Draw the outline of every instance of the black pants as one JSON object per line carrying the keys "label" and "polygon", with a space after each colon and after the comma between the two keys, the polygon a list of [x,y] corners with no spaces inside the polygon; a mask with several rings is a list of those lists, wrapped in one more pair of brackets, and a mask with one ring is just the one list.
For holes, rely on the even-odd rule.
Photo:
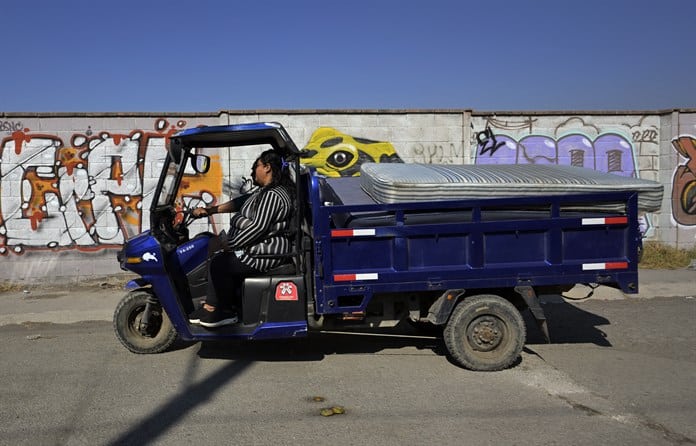
{"label": "black pants", "polygon": [[206,303],[212,306],[228,309],[241,306],[240,300],[242,293],[242,288],[246,277],[260,274],[260,271],[241,262],[233,252],[222,252],[215,256],[210,261],[208,276],[208,282],[206,298]]}

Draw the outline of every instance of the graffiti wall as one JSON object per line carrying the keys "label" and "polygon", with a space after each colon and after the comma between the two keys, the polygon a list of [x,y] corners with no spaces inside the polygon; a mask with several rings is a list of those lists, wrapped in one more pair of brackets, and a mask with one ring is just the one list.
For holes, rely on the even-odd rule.
{"label": "graffiti wall", "polygon": [[[574,116],[566,114],[536,114],[494,115],[464,111],[342,112],[328,113],[293,111],[259,114],[228,112],[182,116],[56,114],[44,116],[0,114],[0,261],[3,265],[0,279],[25,280],[38,271],[46,277],[84,275],[119,272],[113,255],[127,239],[148,228],[149,209],[170,136],[185,127],[263,121],[281,121],[302,151],[302,161],[328,176],[355,176],[364,162],[392,162],[450,164],[561,164],[581,166],[614,174],[658,181],[665,185],[664,207],[658,214],[646,216],[647,237],[683,247],[696,245],[696,111],[619,114],[599,113]],[[192,180],[186,196],[218,201],[225,199],[233,182],[226,177],[235,163],[246,166],[249,160],[231,160],[222,150],[212,166],[220,171],[220,184],[199,184]],[[477,139],[478,133],[488,127],[495,139]]]}
{"label": "graffiti wall", "polygon": [[104,129],[93,129],[88,124],[85,132],[73,133],[66,137],[56,133],[37,131],[19,122],[4,123],[8,134],[0,142],[0,255],[21,254],[28,250],[46,250],[53,251],[71,249],[88,252],[97,249],[120,247],[125,240],[142,231],[144,222],[148,218],[149,199],[155,187],[166,151],[167,138],[190,123],[183,119],[172,122],[166,119],[154,119],[147,128],[135,128],[123,133]]}
{"label": "graffiti wall", "polygon": [[672,143],[675,149],[682,158],[684,158],[684,163],[680,163],[677,167],[673,176],[672,189],[672,201],[675,205],[672,210],[672,214],[676,222],[683,225],[696,225],[696,136],[692,135],[682,135],[673,139]]}
{"label": "graffiti wall", "polygon": [[[281,122],[299,147],[312,153],[305,158],[306,163],[324,169],[324,174],[342,176],[355,174],[356,166],[364,162],[402,161],[408,163],[460,164],[469,162],[468,147],[471,129],[468,114],[460,112],[414,112],[374,113],[365,112],[314,114],[296,113],[256,115],[257,120]],[[222,119],[230,123],[248,122],[249,115],[223,114]]]}
{"label": "graffiti wall", "polygon": [[670,183],[671,192],[670,196],[672,224],[676,229],[674,237],[674,243],[681,244],[693,243],[696,231],[696,113],[680,114],[678,121],[676,134],[671,137],[671,148],[673,152],[674,162],[667,172],[671,174]]}
{"label": "graffiti wall", "polygon": [[45,277],[80,274],[87,275],[113,270],[113,253],[124,241],[143,230],[149,220],[149,205],[166,153],[167,140],[174,133],[187,126],[217,122],[215,118],[200,121],[186,117],[169,118],[151,117],[106,118],[94,115],[77,117],[28,117],[6,118],[0,121],[0,260],[3,264],[2,278],[33,280]]}
{"label": "graffiti wall", "polygon": [[313,167],[321,174],[330,177],[358,176],[360,172],[360,168],[364,163],[403,162],[390,142],[384,142],[376,141],[365,138],[351,136],[329,127],[322,127],[314,132],[306,146],[300,151],[303,164]]}
{"label": "graffiti wall", "polygon": [[[658,181],[659,135],[659,117],[639,116],[611,116],[564,117],[560,116],[497,117],[491,116],[474,119],[474,126],[483,129],[483,137],[479,134],[475,142],[474,163],[479,164],[547,164],[576,166],[627,177],[642,178]],[[656,238],[656,219],[652,214],[641,216],[641,229],[647,238]]]}
{"label": "graffiti wall", "polygon": [[[625,116],[620,121],[614,118],[582,117],[565,118],[559,117],[498,118],[488,117],[476,119],[474,124],[482,129],[490,128],[496,140],[483,144],[477,140],[475,155],[475,164],[548,164],[571,165],[629,177],[640,177],[656,180],[658,171],[655,158],[659,156],[658,123],[657,118]],[[639,156],[643,162],[643,168],[638,167]]]}

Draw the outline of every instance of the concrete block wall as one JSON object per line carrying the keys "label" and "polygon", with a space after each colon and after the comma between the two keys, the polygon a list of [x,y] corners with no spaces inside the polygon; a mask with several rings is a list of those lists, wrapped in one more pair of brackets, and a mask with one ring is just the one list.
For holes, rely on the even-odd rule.
{"label": "concrete block wall", "polygon": [[460,164],[466,161],[464,148],[469,142],[468,114],[462,111],[378,111],[345,112],[319,111],[314,112],[258,113],[251,116],[243,112],[225,112],[221,114],[221,124],[232,124],[253,121],[274,121],[281,122],[300,149],[309,141],[314,131],[321,127],[332,127],[347,135],[392,143],[400,157],[406,162]]}
{"label": "concrete block wall", "polygon": [[[464,110],[255,110],[184,114],[113,113],[97,114],[18,114],[0,113],[0,280],[18,282],[53,281],[77,281],[121,273],[114,256],[124,241],[148,227],[150,199],[159,175],[168,136],[185,127],[260,121],[280,121],[300,148],[304,147],[318,128],[331,127],[349,136],[391,143],[403,162],[458,164],[517,162],[572,163],[618,174],[660,181],[666,188],[661,212],[647,216],[649,238],[680,247],[696,247],[696,160],[696,109],[643,112],[517,112],[493,113]],[[507,143],[492,155],[477,145],[475,134],[488,126]],[[250,160],[227,160],[224,165],[239,164],[246,173]]]}
{"label": "concrete block wall", "polygon": [[165,142],[168,136],[186,127],[218,123],[218,113],[182,115],[120,114],[25,114],[0,115],[0,281],[23,282],[77,281],[121,273],[116,262],[116,253],[125,240],[148,227],[150,202],[166,153]]}

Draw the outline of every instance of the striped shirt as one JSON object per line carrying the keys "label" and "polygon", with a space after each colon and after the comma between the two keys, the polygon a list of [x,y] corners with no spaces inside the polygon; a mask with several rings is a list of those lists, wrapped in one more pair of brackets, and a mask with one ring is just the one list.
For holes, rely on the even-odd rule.
{"label": "striped shirt", "polygon": [[283,263],[288,260],[283,258],[272,258],[254,257],[258,255],[271,255],[287,254],[291,252],[291,239],[288,233],[291,223],[292,201],[287,190],[281,186],[259,189],[244,203],[239,212],[233,213],[230,219],[230,233],[228,241],[230,249],[243,252],[239,257],[241,262],[260,271],[266,271]]}

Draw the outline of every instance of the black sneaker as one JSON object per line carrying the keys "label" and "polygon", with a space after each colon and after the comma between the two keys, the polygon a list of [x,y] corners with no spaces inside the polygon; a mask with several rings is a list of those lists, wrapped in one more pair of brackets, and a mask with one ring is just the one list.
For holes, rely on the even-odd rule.
{"label": "black sneaker", "polygon": [[207,309],[206,311],[202,305],[201,307],[189,314],[189,323],[199,325],[200,323],[200,319],[203,314],[208,313]]}
{"label": "black sneaker", "polygon": [[216,308],[212,311],[203,310],[199,316],[198,323],[202,326],[209,328],[213,328],[237,323],[238,319],[237,315],[229,311]]}

